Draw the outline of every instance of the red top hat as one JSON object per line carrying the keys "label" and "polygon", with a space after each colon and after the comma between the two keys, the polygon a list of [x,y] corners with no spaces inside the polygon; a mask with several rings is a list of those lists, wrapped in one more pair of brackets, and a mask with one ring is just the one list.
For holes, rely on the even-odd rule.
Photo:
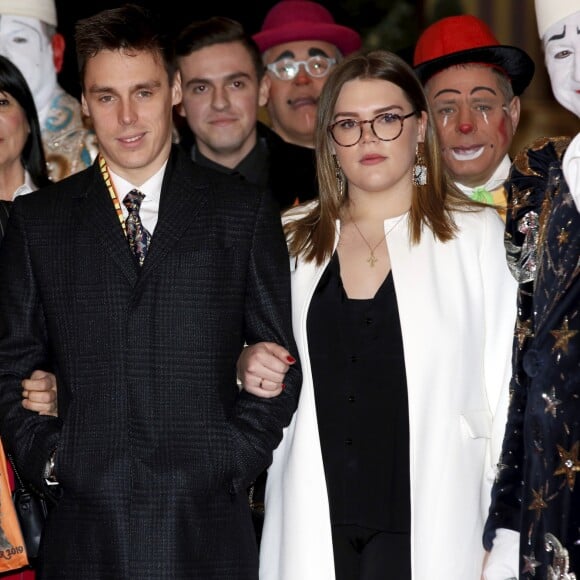
{"label": "red top hat", "polygon": [[520,95],[529,84],[534,74],[534,62],[524,51],[514,46],[500,45],[489,27],[480,19],[470,15],[446,17],[429,26],[419,38],[415,47],[413,64],[416,72],[423,84],[436,73],[453,65],[473,63],[484,63],[500,69],[509,77],[515,94]]}
{"label": "red top hat", "polygon": [[307,40],[317,40],[334,44],[344,56],[357,50],[361,47],[361,38],[357,32],[347,27],[336,24],[335,20],[327,9],[318,3],[306,0],[281,0],[270,9],[263,23],[261,30],[252,37],[262,52],[279,44],[296,41]]}

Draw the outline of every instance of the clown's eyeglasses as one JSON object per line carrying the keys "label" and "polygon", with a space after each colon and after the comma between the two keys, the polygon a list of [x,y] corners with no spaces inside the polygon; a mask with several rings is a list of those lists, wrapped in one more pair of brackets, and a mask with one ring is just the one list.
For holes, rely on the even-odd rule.
{"label": "clown's eyeglasses", "polygon": [[279,80],[292,80],[298,75],[300,65],[304,66],[307,74],[314,78],[320,78],[326,76],[334,64],[336,64],[336,59],[319,55],[313,56],[306,60],[300,61],[288,58],[283,59],[270,64],[266,68],[274,74]]}

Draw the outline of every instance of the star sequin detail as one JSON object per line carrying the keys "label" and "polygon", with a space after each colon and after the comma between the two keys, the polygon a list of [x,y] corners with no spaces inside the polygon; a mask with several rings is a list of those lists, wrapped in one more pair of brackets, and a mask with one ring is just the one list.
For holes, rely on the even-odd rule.
{"label": "star sequin detail", "polygon": [[528,507],[528,510],[534,510],[536,513],[536,519],[539,519],[540,517],[541,510],[546,509],[548,505],[544,498],[544,491],[541,487],[539,491],[532,489],[532,493],[534,498]]}
{"label": "star sequin detail", "polygon": [[561,405],[562,401],[556,398],[556,391],[555,387],[552,387],[549,394],[543,392],[542,397],[544,400],[546,405],[544,411],[546,413],[550,413],[555,419],[557,415],[557,406]]}
{"label": "star sequin detail", "polygon": [[509,205],[508,209],[511,213],[512,219],[515,219],[519,212],[524,208],[531,206],[531,195],[532,193],[530,188],[526,189],[522,191],[512,186],[511,193],[511,202]]}
{"label": "star sequin detail", "polygon": [[554,473],[554,475],[565,475],[570,492],[574,490],[575,481],[577,473],[580,473],[580,462],[579,458],[580,448],[580,441],[576,441],[568,452],[558,444],[557,447],[560,458],[560,464]]}
{"label": "star sequin detail", "polygon": [[515,337],[517,338],[518,344],[520,351],[523,347],[525,340],[533,335],[531,321],[530,319],[526,320],[521,320],[518,318],[515,331]]}
{"label": "star sequin detail", "polygon": [[558,243],[560,247],[568,243],[569,237],[569,232],[562,228],[556,239],[558,240]]}
{"label": "star sequin detail", "polygon": [[553,353],[557,350],[560,350],[566,354],[568,354],[568,346],[569,340],[575,336],[579,332],[576,330],[569,330],[569,324],[568,319],[569,318],[565,317],[562,324],[561,328],[558,330],[553,330],[549,332],[556,340],[551,352]]}
{"label": "star sequin detail", "polygon": [[523,558],[525,562],[524,569],[523,567],[522,573],[529,573],[530,575],[535,577],[537,567],[541,566],[541,562],[535,559],[534,551],[528,556],[524,555]]}

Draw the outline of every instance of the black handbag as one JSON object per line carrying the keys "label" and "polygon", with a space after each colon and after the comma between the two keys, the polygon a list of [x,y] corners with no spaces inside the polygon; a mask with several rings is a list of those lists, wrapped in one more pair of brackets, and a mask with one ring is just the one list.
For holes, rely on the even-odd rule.
{"label": "black handbag", "polygon": [[29,561],[33,565],[38,555],[41,538],[44,525],[48,511],[48,505],[46,499],[26,486],[20,476],[15,466],[13,458],[8,453],[7,456],[15,475],[15,488],[12,495],[14,505],[19,522]]}

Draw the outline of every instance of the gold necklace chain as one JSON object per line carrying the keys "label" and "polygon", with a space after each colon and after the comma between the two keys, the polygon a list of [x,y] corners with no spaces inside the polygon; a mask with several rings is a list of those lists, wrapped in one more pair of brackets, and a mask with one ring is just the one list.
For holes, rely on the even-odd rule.
{"label": "gold necklace chain", "polygon": [[394,228],[399,224],[406,214],[402,214],[396,222],[389,228],[385,234],[374,247],[372,247],[358,226],[351,213],[350,210],[347,210],[350,218],[353,224],[361,237],[369,249],[370,250],[370,254],[366,262],[369,263],[370,267],[374,267],[378,259],[375,255],[375,251],[383,241],[385,241],[387,237]]}

